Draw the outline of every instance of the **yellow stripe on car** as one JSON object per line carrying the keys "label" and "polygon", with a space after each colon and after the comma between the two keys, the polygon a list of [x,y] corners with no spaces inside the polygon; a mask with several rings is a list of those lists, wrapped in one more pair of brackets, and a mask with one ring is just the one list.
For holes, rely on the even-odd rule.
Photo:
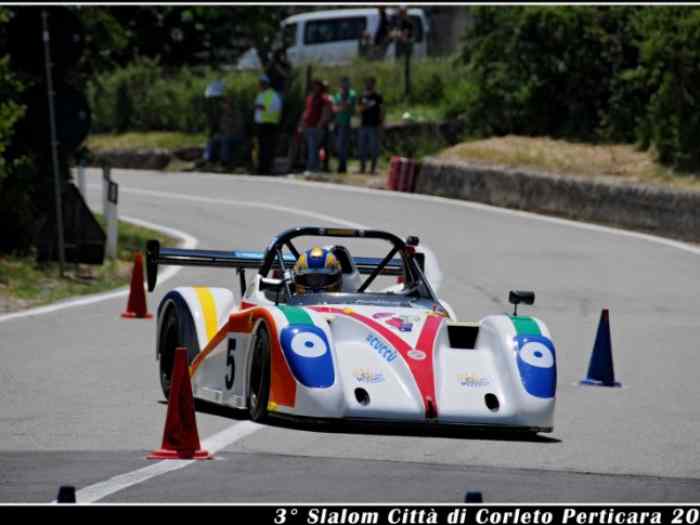
{"label": "yellow stripe on car", "polygon": [[216,335],[217,329],[217,317],[216,306],[213,295],[208,287],[194,287],[198,299],[202,309],[207,337],[207,341],[210,341]]}

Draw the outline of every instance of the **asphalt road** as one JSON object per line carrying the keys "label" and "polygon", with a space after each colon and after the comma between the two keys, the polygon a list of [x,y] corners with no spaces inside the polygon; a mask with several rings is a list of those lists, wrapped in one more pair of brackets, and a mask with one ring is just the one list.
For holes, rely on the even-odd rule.
{"label": "asphalt road", "polygon": [[[201,438],[246,427],[245,435],[225,442],[214,461],[187,465],[105,495],[103,501],[461,501],[466,490],[482,490],[486,501],[698,501],[700,497],[700,409],[698,314],[700,310],[700,250],[606,229],[441,199],[264,178],[116,171],[112,175],[120,185],[120,213],[175,228],[198,238],[200,247],[216,249],[262,249],[274,234],[292,225],[353,223],[419,236],[438,257],[441,273],[439,291],[463,320],[476,320],[489,313],[508,312],[507,291],[515,288],[536,290],[536,305],[522,309],[546,321],[557,347],[559,380],[554,432],[530,441],[460,431],[390,430],[366,427],[307,427],[282,423],[252,428],[237,412],[202,407],[196,416]],[[0,501],[50,501],[60,484],[73,484],[80,489],[154,464],[143,456],[160,445],[166,406],[158,385],[152,320],[123,320],[119,316],[127,301],[123,297],[0,322]],[[601,308],[610,308],[615,373],[624,388],[614,389],[577,386],[586,372]],[[234,285],[233,271],[185,268],[147,297],[152,311],[167,290],[178,285]],[[100,174],[89,172],[89,203],[100,209]]]}

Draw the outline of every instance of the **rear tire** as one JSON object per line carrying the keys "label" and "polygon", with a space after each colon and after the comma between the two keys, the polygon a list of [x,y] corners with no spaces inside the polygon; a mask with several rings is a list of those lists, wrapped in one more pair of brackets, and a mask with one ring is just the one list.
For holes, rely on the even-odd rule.
{"label": "rear tire", "polygon": [[269,396],[271,377],[270,338],[268,330],[264,323],[258,328],[254,342],[250,378],[248,392],[248,410],[250,419],[256,422],[264,421],[268,415],[267,408]]}
{"label": "rear tire", "polygon": [[199,347],[192,317],[183,301],[179,296],[170,300],[166,303],[164,317],[162,322],[158,346],[159,362],[159,375],[161,387],[165,398],[169,399],[172,371],[176,347],[185,346],[188,350],[188,363],[190,365],[199,352]]}

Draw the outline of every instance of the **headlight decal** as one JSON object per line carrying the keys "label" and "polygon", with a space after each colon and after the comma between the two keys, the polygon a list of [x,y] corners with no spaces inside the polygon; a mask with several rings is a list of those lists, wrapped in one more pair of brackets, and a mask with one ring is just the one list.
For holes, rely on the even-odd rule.
{"label": "headlight decal", "polygon": [[325,334],[320,328],[314,325],[300,324],[291,324],[281,331],[281,346],[292,371],[297,380],[305,386],[316,388],[327,388],[333,385],[335,378],[330,346]]}
{"label": "headlight decal", "polygon": [[523,386],[528,393],[538,398],[551,398],[555,395],[557,378],[556,371],[556,359],[555,348],[551,340],[541,335],[519,335],[514,337],[517,363]]}

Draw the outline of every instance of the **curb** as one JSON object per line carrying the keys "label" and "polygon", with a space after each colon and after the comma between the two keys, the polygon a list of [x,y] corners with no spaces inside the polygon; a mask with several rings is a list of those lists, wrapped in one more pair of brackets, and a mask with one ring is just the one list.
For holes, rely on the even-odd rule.
{"label": "curb", "polygon": [[486,167],[461,161],[445,160],[429,157],[424,159],[416,181],[415,192],[425,194],[479,202],[496,206],[554,215],[580,221],[594,222],[637,230],[688,241],[700,242],[700,191],[666,188],[618,180],[604,176],[589,178],[560,175],[500,167]]}

